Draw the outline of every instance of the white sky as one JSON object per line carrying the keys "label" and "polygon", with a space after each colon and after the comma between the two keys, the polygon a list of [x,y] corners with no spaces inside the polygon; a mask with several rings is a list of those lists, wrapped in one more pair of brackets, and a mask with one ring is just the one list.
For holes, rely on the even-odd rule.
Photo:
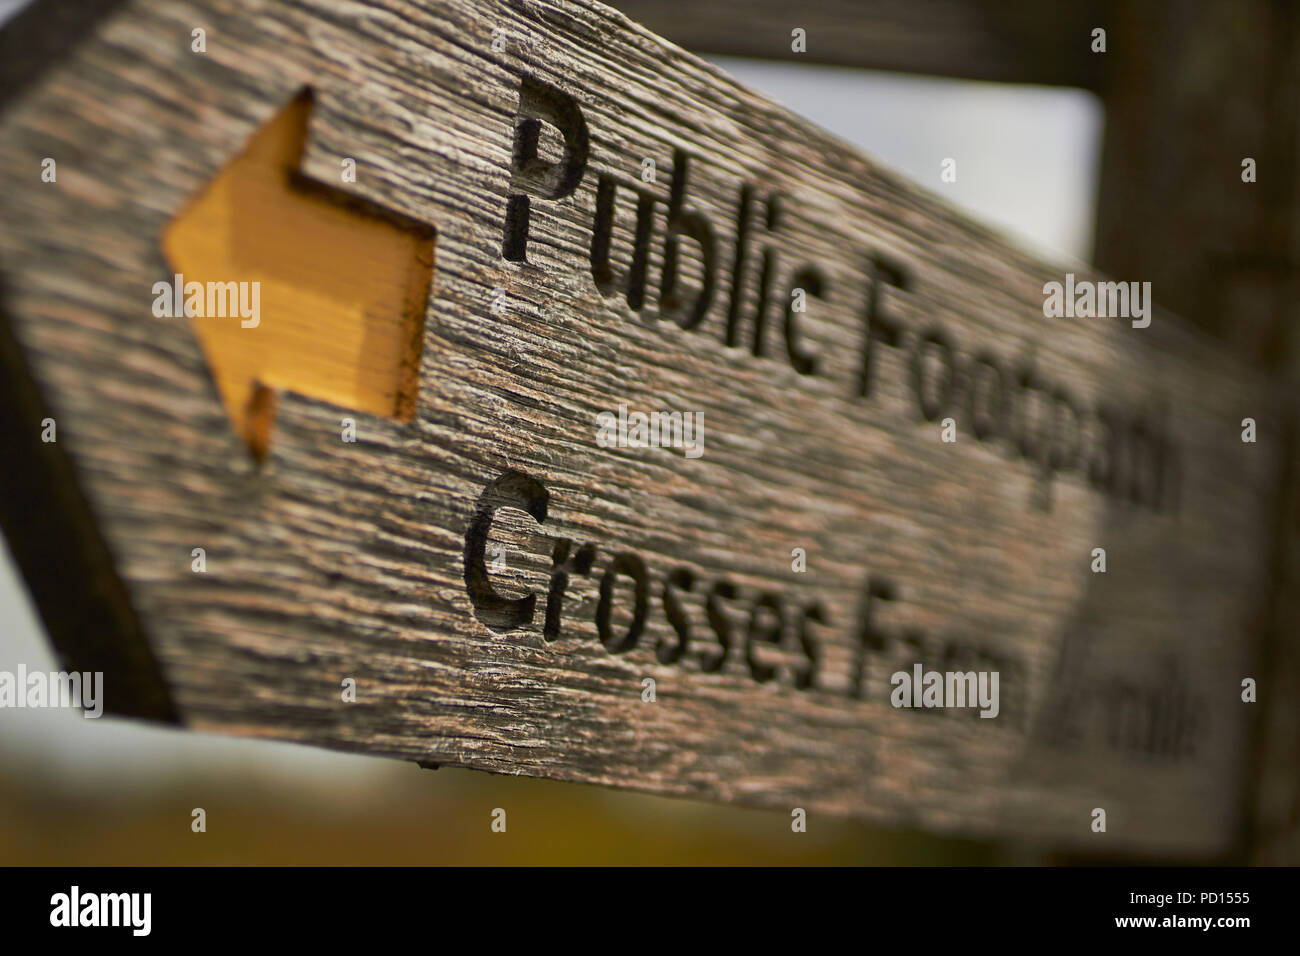
{"label": "white sky", "polygon": [[[1090,259],[1102,117],[1101,102],[1087,91],[1047,87],[982,83],[842,68],[711,57],[712,61],[740,80],[901,172],[927,190],[941,196],[1026,249],[1050,257],[1064,255],[1084,261]],[[941,163],[948,157],[956,160],[957,182],[944,184],[940,179]]]}

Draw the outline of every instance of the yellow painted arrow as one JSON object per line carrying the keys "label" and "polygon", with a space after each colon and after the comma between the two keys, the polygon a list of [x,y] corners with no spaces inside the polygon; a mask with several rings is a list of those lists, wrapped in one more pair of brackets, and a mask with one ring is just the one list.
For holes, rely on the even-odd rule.
{"label": "yellow painted arrow", "polygon": [[307,90],[253,136],[246,149],[217,175],[164,230],[163,249],[189,304],[184,310],[198,338],[231,421],[259,462],[268,449],[277,390],[286,390],[363,412],[409,421],[415,410],[425,311],[432,273],[434,229],[385,211],[334,187],[306,179],[299,171],[313,102]]}

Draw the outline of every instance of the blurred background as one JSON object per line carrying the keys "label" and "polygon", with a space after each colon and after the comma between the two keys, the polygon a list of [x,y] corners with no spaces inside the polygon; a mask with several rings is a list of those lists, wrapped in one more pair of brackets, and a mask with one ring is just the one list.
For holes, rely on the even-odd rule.
{"label": "blurred background", "polygon": [[[298,746],[189,733],[107,716],[92,721],[65,709],[1,709],[0,722],[0,864],[269,864],[273,865],[456,864],[986,864],[1042,861],[1035,848],[945,838],[814,816],[806,834],[791,834],[789,814],[452,769],[430,771],[400,762],[332,753]],[[740,80],[872,155],[1029,250],[1054,261],[1087,260],[1091,254],[1102,110],[1094,94],[1078,89],[961,81],[827,66],[714,57],[713,61]],[[56,670],[56,660],[6,546],[0,548],[0,670]],[[490,815],[497,806],[508,810],[508,834],[490,832]],[[0,0],[0,24],[26,4],[23,0]],[[206,810],[207,834],[191,832],[191,810]],[[942,162],[957,159],[957,182],[941,182]]]}

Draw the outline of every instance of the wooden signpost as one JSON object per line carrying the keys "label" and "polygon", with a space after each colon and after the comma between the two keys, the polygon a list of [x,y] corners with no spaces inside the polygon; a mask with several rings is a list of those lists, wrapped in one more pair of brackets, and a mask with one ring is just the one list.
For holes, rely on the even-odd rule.
{"label": "wooden signpost", "polygon": [[[211,731],[274,738],[414,760],[865,818],[949,832],[1020,835],[1093,852],[1212,858],[1239,840],[1248,733],[1242,681],[1254,674],[1280,456],[1271,386],[1152,302],[1142,279],[1035,261],[889,171],[604,6],[586,2],[319,3],[116,5],[8,92],[0,113],[0,305],[6,320],[4,530],[68,667],[104,670],[109,708]],[[928,673],[997,675],[997,705],[935,707],[921,692]]]}

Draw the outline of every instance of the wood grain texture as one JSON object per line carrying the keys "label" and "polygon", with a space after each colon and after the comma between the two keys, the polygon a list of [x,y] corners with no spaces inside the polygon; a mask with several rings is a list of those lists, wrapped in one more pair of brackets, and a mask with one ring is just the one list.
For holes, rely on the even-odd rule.
{"label": "wood grain texture", "polygon": [[[1278,457],[1272,385],[1164,312],[1143,330],[1117,319],[1045,319],[1042,286],[1086,267],[1040,263],[864,157],[608,8],[583,2],[230,3],[129,3],[7,105],[0,119],[0,257],[12,323],[181,715],[195,729],[283,739],[426,762],[825,812],[944,831],[1021,834],[1091,851],[1201,857],[1225,853],[1240,836],[1247,733],[1239,682],[1255,666]],[[210,371],[186,321],[153,318],[151,284],[170,275],[158,241],[168,222],[305,85],[316,92],[302,172],[328,182],[345,156],[357,159],[356,196],[438,230],[415,417],[409,424],[357,413],[357,442],[340,440],[344,408],[287,393],[280,398],[271,452],[259,468],[229,425]],[[483,489],[506,474],[544,486],[546,511],[499,510],[488,534],[507,566],[483,570],[502,596],[537,595],[531,623],[492,630],[466,591],[466,535],[481,522]],[[1001,668],[999,718],[891,708],[888,675],[920,661],[935,669]],[[619,407],[703,413],[705,453],[599,446],[596,415]],[[707,269],[688,238],[666,266],[667,232],[690,235],[703,220],[715,237],[717,294],[694,329],[680,325]],[[991,367],[1003,375],[1018,412],[982,441],[967,402]],[[586,164],[572,194],[556,199],[565,144],[554,128],[570,98],[586,121]],[[647,293],[638,310],[616,286],[635,260],[633,187],[648,194]],[[601,644],[601,578],[642,561],[649,575],[644,633],[626,650],[634,593],[626,575],[612,580]],[[1063,432],[1049,386],[1072,395],[1088,457],[1052,477]],[[543,634],[553,550],[567,538],[571,571],[556,640]],[[616,184],[609,276],[592,259],[604,177]],[[526,261],[509,260],[508,197],[532,192]],[[678,662],[663,587],[676,573],[692,646]],[[860,395],[867,315],[874,329],[897,328],[898,348],[876,342],[870,395]],[[742,291],[730,289],[742,194],[751,219]],[[763,249],[771,253],[763,355],[752,348]],[[1107,434],[1126,435],[1121,468],[1087,473]],[[800,687],[799,610],[819,652],[810,687]],[[947,342],[958,372],[946,399],[934,361]],[[784,314],[795,284],[813,291],[806,314]],[[690,175],[674,216],[670,209],[681,153]],[[727,619],[735,644],[719,670],[717,632]],[[777,609],[787,617],[779,645],[763,642]],[[582,544],[597,547],[591,575],[573,563]],[[58,183],[41,182],[41,158],[58,158]],[[1257,418],[1261,441],[1243,444],[1240,421]],[[1095,547],[1107,549],[1108,573],[1089,573]],[[1090,832],[1094,807],[1108,810],[1107,834]],[[725,344],[731,300],[737,301],[736,346]],[[941,419],[953,416],[959,441],[940,442]],[[194,27],[207,29],[207,54],[190,51]],[[194,547],[206,548],[207,573],[190,571]],[[792,572],[791,549],[807,550],[808,571]],[[357,679],[357,702],[340,699],[345,677]],[[642,702],[643,678],[657,681],[657,702]],[[656,161],[657,182],[642,182],[643,159]]]}
{"label": "wood grain texture", "polygon": [[0,444],[14,459],[0,470],[0,526],[9,550],[24,577],[62,668],[70,671],[115,674],[115,680],[105,690],[104,708],[117,714],[147,718],[166,723],[179,722],[174,703],[79,483],[71,460],[59,443],[41,440],[51,413],[31,375],[14,335],[0,283],[0,421]]}

